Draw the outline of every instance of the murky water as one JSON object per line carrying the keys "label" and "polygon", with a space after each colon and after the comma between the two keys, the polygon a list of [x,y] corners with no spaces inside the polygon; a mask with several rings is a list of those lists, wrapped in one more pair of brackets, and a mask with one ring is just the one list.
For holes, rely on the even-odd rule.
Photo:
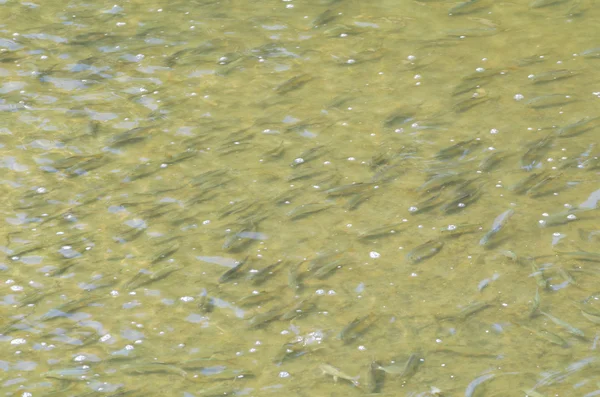
{"label": "murky water", "polygon": [[600,396],[599,356],[600,196],[600,41],[597,35],[600,5],[596,0],[472,1],[272,1],[22,2],[2,0],[0,7],[0,141],[2,236],[0,270],[0,387],[6,396],[209,396],[242,395],[346,396],[372,394],[391,396]]}

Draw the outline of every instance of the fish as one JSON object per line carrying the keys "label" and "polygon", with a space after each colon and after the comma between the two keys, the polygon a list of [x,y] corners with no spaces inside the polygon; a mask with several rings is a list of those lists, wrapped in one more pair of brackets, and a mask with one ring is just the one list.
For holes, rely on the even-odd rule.
{"label": "fish", "polygon": [[469,0],[458,4],[452,7],[448,11],[448,15],[462,15],[476,12],[488,6],[484,1],[478,0]]}
{"label": "fish", "polygon": [[394,223],[392,224],[383,225],[375,228],[360,232],[359,231],[358,238],[361,240],[370,240],[395,235],[407,226],[403,223]]}
{"label": "fish", "polygon": [[430,192],[439,190],[449,186],[464,182],[464,174],[462,173],[449,172],[449,173],[438,174],[430,178],[424,183],[415,190],[420,191]]}
{"label": "fish", "polygon": [[458,237],[464,234],[474,233],[478,230],[481,230],[481,224],[451,224],[441,228],[439,230],[441,237],[446,238],[453,238]]}
{"label": "fish", "polygon": [[186,378],[187,372],[177,366],[163,363],[155,362],[151,363],[137,363],[125,364],[119,367],[119,371],[131,375],[140,375],[161,374],[176,375]]}
{"label": "fish", "polygon": [[442,159],[444,160],[460,156],[463,157],[478,147],[482,144],[481,140],[478,138],[474,138],[459,142],[447,148],[442,149],[434,156],[438,159]]}
{"label": "fish", "polygon": [[463,209],[467,206],[477,201],[481,195],[481,189],[483,185],[472,187],[464,188],[472,181],[466,181],[463,185],[458,187],[449,201],[442,205],[440,208],[444,213],[449,214],[459,211]]}
{"label": "fish", "polygon": [[257,228],[257,224],[252,220],[242,222],[244,223],[235,230],[231,230],[226,234],[222,249],[229,252],[240,252],[256,239],[248,237],[259,233]]}
{"label": "fish", "polygon": [[[386,183],[390,182],[395,180],[406,172],[406,167],[401,163],[396,162],[390,164],[384,165],[378,168],[371,178],[371,182],[379,184]],[[372,188],[377,189],[379,185],[376,185]],[[371,190],[370,193],[374,193],[374,190]]]}
{"label": "fish", "polygon": [[521,168],[529,170],[540,165],[545,154],[550,148],[555,138],[555,135],[551,134],[546,135],[546,136],[527,145],[527,150],[522,156],[520,160]]}
{"label": "fish", "polygon": [[50,295],[51,295],[58,290],[54,287],[50,288],[35,289],[25,294],[19,301],[19,307],[34,305],[39,302],[43,299]]}
{"label": "fish", "polygon": [[262,155],[261,159],[263,159],[269,161],[275,160],[280,158],[285,152],[286,148],[284,144],[284,143],[283,139],[277,146],[264,152]]}
{"label": "fish", "polygon": [[330,276],[332,272],[333,272],[342,267],[344,263],[342,259],[337,259],[324,264],[320,266],[316,269],[314,269],[313,276],[318,279],[324,279]]}
{"label": "fish", "polygon": [[587,116],[577,121],[559,128],[557,132],[557,136],[564,138],[572,137],[580,135],[588,131],[598,128],[600,125],[600,117],[591,117]]}
{"label": "fish", "polygon": [[303,193],[303,189],[296,187],[297,188],[287,189],[278,194],[271,200],[276,206],[280,206],[290,204],[293,200],[297,198]]}
{"label": "fish", "polygon": [[280,320],[285,321],[289,320],[307,313],[308,312],[315,310],[316,306],[315,303],[310,300],[310,298],[305,298],[307,299],[303,299],[286,311],[281,315]]}
{"label": "fish", "polygon": [[276,298],[276,295],[270,294],[266,291],[254,291],[249,295],[243,297],[236,301],[236,304],[240,307],[259,306]]}
{"label": "fish", "polygon": [[[466,28],[454,29],[445,31],[445,34],[450,37],[457,37],[461,39],[465,37],[481,37],[492,36],[502,31],[495,27],[475,27],[473,28]],[[475,94],[476,93],[483,90],[475,90]]]}
{"label": "fish", "polygon": [[475,396],[475,393],[480,385],[489,380],[495,378],[496,374],[492,373],[488,373],[478,377],[469,383],[465,391],[465,397],[471,397]]}
{"label": "fish", "polygon": [[294,160],[290,165],[292,167],[297,167],[301,165],[305,164],[318,158],[324,155],[327,151],[325,145],[318,145],[303,152],[297,157]]}
{"label": "fish", "polygon": [[205,190],[209,190],[226,185],[231,180],[226,169],[218,169],[214,170],[207,171],[191,179],[190,184],[191,186]]}
{"label": "fish", "polygon": [[529,318],[533,318],[534,317],[538,314],[540,303],[540,301],[539,288],[536,288],[536,293],[532,302],[531,308],[529,314]]}
{"label": "fish", "polygon": [[491,75],[486,77],[482,77],[477,79],[468,79],[464,80],[456,86],[454,88],[452,92],[452,96],[456,96],[461,95],[470,91],[474,92],[483,85],[491,81]]}
{"label": "fish", "polygon": [[536,283],[540,288],[544,289],[548,288],[549,283],[545,276],[543,271],[539,267],[536,262],[534,258],[529,258],[527,259],[530,263],[530,264],[532,272],[531,276],[533,276],[536,281]]}
{"label": "fish", "polygon": [[549,108],[553,107],[564,106],[573,102],[577,100],[574,96],[566,94],[553,94],[549,95],[546,95],[535,97],[526,101],[525,104],[528,107],[537,110]]}
{"label": "fish", "polygon": [[533,0],[530,4],[530,8],[534,9],[538,8],[542,8],[550,6],[552,6],[569,1],[567,0]]}
{"label": "fish", "polygon": [[388,374],[398,376],[402,378],[409,378],[413,376],[418,369],[422,361],[420,355],[416,353],[412,353],[409,357],[404,363],[396,362],[392,364],[383,366],[378,364],[377,369],[381,370]]}
{"label": "fish", "polygon": [[568,70],[563,69],[559,70],[554,70],[545,72],[538,74],[533,74],[528,77],[534,84],[543,84],[551,82],[565,79],[576,76],[578,73]]}
{"label": "fish", "polygon": [[534,198],[540,197],[562,191],[568,187],[568,186],[565,182],[561,181],[562,173],[555,174],[548,174],[543,178],[536,183],[527,190],[527,195]]}
{"label": "fish", "polygon": [[48,312],[42,315],[39,319],[41,321],[46,321],[54,318],[61,317],[65,314],[69,314],[75,311],[88,306],[99,301],[106,299],[106,296],[101,296],[97,294],[93,295],[89,293],[78,299],[72,300],[58,306],[52,309]]}
{"label": "fish", "polygon": [[382,374],[385,373],[378,369],[379,365],[376,361],[373,361],[367,366],[365,380],[363,386],[362,386],[365,391],[370,394],[379,393],[379,390],[383,382],[383,378]]}
{"label": "fish", "polygon": [[115,149],[134,144],[144,141],[152,137],[152,131],[157,127],[138,127],[118,134],[112,135],[107,142],[111,148]]}
{"label": "fish", "polygon": [[67,177],[71,177],[70,178],[79,176],[84,175],[109,163],[110,159],[106,156],[102,154],[98,154],[90,156],[85,160],[80,162],[76,165],[68,168],[63,171]]}
{"label": "fish", "polygon": [[509,190],[515,193],[520,195],[525,193],[540,180],[543,176],[547,175],[547,172],[531,172],[527,176],[523,178],[513,185],[509,187]]}
{"label": "fish", "polygon": [[370,48],[363,51],[358,52],[353,52],[351,56],[338,57],[334,56],[334,59],[338,65],[343,66],[353,66],[363,64],[368,62],[372,62],[381,60],[386,54],[386,50],[382,48],[372,49],[374,48]]}
{"label": "fish", "polygon": [[363,192],[376,186],[376,183],[372,182],[364,182],[362,183],[355,183],[347,185],[343,185],[326,190],[325,192],[328,197],[334,197],[350,195]]}
{"label": "fish", "polygon": [[411,251],[406,255],[406,258],[410,263],[415,264],[419,263],[435,255],[440,252],[444,245],[443,241],[437,240],[430,240],[420,245]]}
{"label": "fish", "polygon": [[90,368],[87,366],[81,366],[83,367],[67,368],[57,369],[48,371],[43,373],[42,376],[46,378],[50,378],[62,380],[73,381],[87,381],[87,377],[86,375],[90,372]]}
{"label": "fish", "polygon": [[338,335],[338,339],[342,340],[345,344],[349,343],[353,341],[365,333],[372,326],[373,326],[378,319],[377,315],[373,313],[370,313],[364,316],[357,317],[342,329]]}
{"label": "fish", "polygon": [[323,252],[318,254],[315,258],[310,261],[308,267],[308,271],[314,271],[320,268],[329,263],[343,259],[344,252],[337,250]]}
{"label": "fish", "polygon": [[412,206],[408,209],[411,214],[417,214],[426,212],[440,205],[444,202],[444,197],[441,192],[436,192],[425,198],[421,200]]}
{"label": "fish", "polygon": [[282,314],[282,307],[277,307],[256,315],[251,318],[248,322],[249,328],[260,328],[266,325],[271,322],[276,320],[280,318]]}
{"label": "fish", "polygon": [[38,251],[47,247],[47,246],[40,243],[29,243],[21,247],[13,249],[11,249],[9,255],[8,253],[7,258],[13,260],[17,260],[26,254]]}
{"label": "fish", "polygon": [[177,242],[177,238],[173,243],[169,244],[166,248],[162,250],[157,254],[154,255],[150,262],[151,265],[154,265],[168,259],[175,253],[178,251],[180,246],[178,240]]}
{"label": "fish", "polygon": [[273,359],[273,363],[277,365],[281,365],[282,363],[293,355],[295,356],[299,356],[303,354],[305,350],[302,341],[296,341],[288,343],[283,345]]}
{"label": "fish", "polygon": [[584,332],[579,329],[560,319],[546,312],[542,311],[540,311],[540,313],[548,318],[553,322],[566,330],[570,333],[574,335],[579,337],[584,338],[585,336]]}
{"label": "fish", "polygon": [[479,170],[485,172],[489,172],[499,164],[508,158],[510,154],[503,151],[495,150],[488,155],[482,159],[478,166]]}
{"label": "fish", "polygon": [[247,199],[249,200],[241,200],[236,202],[232,202],[222,208],[219,212],[218,218],[221,219],[234,214],[240,214],[255,213],[260,209],[260,204],[255,200]]}
{"label": "fish", "polygon": [[161,164],[173,165],[187,160],[197,156],[198,152],[188,149],[187,150],[179,153],[167,155],[165,159],[162,160]]}
{"label": "fish", "polygon": [[242,269],[246,263],[249,257],[247,255],[247,257],[243,259],[243,260],[236,263],[236,265],[231,268],[224,273],[219,277],[218,282],[222,284],[223,283],[228,282],[238,277],[239,277],[240,268],[241,269]]}
{"label": "fish", "polygon": [[[360,35],[363,31],[355,26],[340,24],[336,24],[327,29],[323,30],[323,35],[329,38],[337,38],[341,37],[344,38],[349,36],[353,36]],[[336,103],[328,107],[330,108],[335,108],[339,107],[342,103]]]}
{"label": "fish", "polygon": [[305,261],[300,261],[288,267],[288,285],[293,291],[297,291],[301,289],[302,287],[302,283],[299,276],[298,272],[299,268],[302,264]]}
{"label": "fish", "polygon": [[374,196],[374,191],[369,191],[371,192],[368,192],[356,194],[350,198],[347,202],[345,207],[348,211],[352,211],[358,208],[362,203],[367,201],[372,197]]}
{"label": "fish", "polygon": [[575,207],[558,213],[552,214],[540,221],[540,226],[543,227],[557,226],[565,224],[580,219],[588,219],[583,215],[590,216],[597,213],[594,212],[595,208],[577,208]]}
{"label": "fish", "polygon": [[458,313],[446,315],[436,315],[436,319],[440,321],[452,320],[456,321],[457,320],[463,321],[469,317],[481,311],[491,307],[491,303],[486,301],[477,301],[463,307]]}
{"label": "fish", "polygon": [[314,79],[308,74],[300,74],[289,79],[279,85],[274,89],[276,93],[282,95],[300,89],[308,83]]}
{"label": "fish", "polygon": [[416,111],[413,109],[404,108],[400,108],[394,110],[383,122],[383,128],[389,129],[396,130],[413,120],[416,115]]}
{"label": "fish", "polygon": [[508,209],[496,217],[494,221],[490,230],[480,239],[479,244],[484,247],[489,247],[492,245],[493,239],[505,226],[508,221],[514,214],[514,210]]}
{"label": "fish", "polygon": [[477,92],[470,97],[457,102],[451,108],[457,113],[463,113],[473,108],[478,105],[488,102],[491,98],[488,96],[482,96]]}
{"label": "fish", "polygon": [[311,21],[311,25],[315,28],[321,27],[336,19],[337,18],[339,14],[330,9],[328,9],[318,15]]}
{"label": "fish", "polygon": [[254,147],[253,143],[245,141],[241,142],[236,142],[226,143],[216,148],[215,147],[215,152],[222,156],[240,152],[245,150],[249,150]]}
{"label": "fish", "polygon": [[292,210],[287,213],[288,217],[292,220],[297,220],[308,216],[328,209],[334,206],[334,203],[325,202],[321,203],[315,202],[317,203],[313,203],[303,204],[296,207]]}
{"label": "fish", "polygon": [[198,307],[201,313],[205,314],[213,311],[215,306],[213,298],[212,298],[205,292],[200,298],[199,300]]}
{"label": "fish", "polygon": [[523,58],[520,59],[516,61],[516,64],[520,67],[528,66],[539,63],[544,62],[544,60],[545,56],[541,54],[537,54]]}
{"label": "fish", "polygon": [[600,253],[583,251],[563,252],[565,251],[555,251],[559,257],[571,259],[575,260],[595,262],[600,262]]}
{"label": "fish", "polygon": [[248,279],[253,285],[261,285],[269,279],[275,274],[276,274],[283,265],[287,265],[288,263],[287,261],[279,260],[278,261],[261,269],[254,271],[250,271]]}
{"label": "fish", "polygon": [[319,364],[319,367],[323,374],[331,376],[336,383],[338,379],[342,379],[347,381],[351,383],[357,387],[361,387],[357,377],[353,377],[343,372],[339,369],[327,363]]}
{"label": "fish", "polygon": [[301,180],[310,179],[327,173],[328,171],[324,169],[305,168],[301,168],[290,175],[287,179],[288,182],[293,182]]}
{"label": "fish", "polygon": [[546,330],[539,330],[532,328],[520,323],[513,321],[513,324],[517,325],[533,334],[537,337],[564,348],[568,347],[568,342],[560,336]]}
{"label": "fish", "polygon": [[587,49],[581,52],[580,55],[581,56],[585,58],[600,58],[600,47],[595,47],[597,48],[593,48]]}
{"label": "fish", "polygon": [[596,324],[600,325],[600,314],[593,314],[586,311],[582,309],[581,312],[584,318],[595,324]]}
{"label": "fish", "polygon": [[163,279],[167,277],[171,274],[182,269],[183,267],[179,265],[170,265],[162,268],[152,273],[144,273],[140,272],[135,275],[130,281],[125,284],[125,288],[130,291],[132,291],[143,286],[150,284]]}

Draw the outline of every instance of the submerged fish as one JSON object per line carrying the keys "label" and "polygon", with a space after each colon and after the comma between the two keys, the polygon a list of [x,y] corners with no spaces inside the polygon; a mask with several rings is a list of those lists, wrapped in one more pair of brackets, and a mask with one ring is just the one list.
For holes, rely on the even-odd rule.
{"label": "submerged fish", "polygon": [[342,329],[338,335],[338,339],[342,340],[345,344],[351,342],[359,337],[367,331],[377,320],[378,316],[373,313],[370,313],[364,316],[356,318]]}
{"label": "submerged fish", "polygon": [[578,75],[576,74],[578,73],[568,70],[561,69],[563,70],[554,70],[537,74],[533,74],[528,78],[535,84],[542,84],[564,79]]}
{"label": "submerged fish", "polygon": [[585,336],[584,332],[579,329],[560,319],[550,314],[543,311],[540,311],[540,313],[548,318],[553,322],[566,330],[570,333],[576,336],[584,338]]}
{"label": "submerged fish", "polygon": [[568,347],[568,342],[560,336],[546,330],[538,330],[517,322],[512,322],[517,325],[533,334],[537,337],[541,339],[545,340],[551,343],[563,347]]}
{"label": "submerged fish", "polygon": [[330,208],[335,205],[332,203],[325,202],[323,203],[315,203],[303,204],[299,206],[288,212],[288,216],[291,220],[295,220],[303,218],[318,212],[320,212]]}
{"label": "submerged fish", "polygon": [[540,221],[540,226],[545,227],[556,226],[561,225],[581,219],[586,219],[596,214],[595,208],[572,208],[558,213],[552,214]]}
{"label": "submerged fish", "polygon": [[364,240],[369,240],[384,237],[386,237],[397,234],[404,227],[404,223],[395,223],[393,224],[385,225],[381,226],[368,230],[359,233],[359,239]]}
{"label": "submerged fish", "polygon": [[279,94],[286,94],[292,91],[298,90],[312,80],[311,76],[307,74],[302,74],[293,77],[279,85],[274,90]]}
{"label": "submerged fish", "polygon": [[436,320],[464,320],[473,315],[492,306],[490,303],[485,301],[477,301],[463,307],[458,313],[445,315],[440,315],[436,316]]}
{"label": "submerged fish", "polygon": [[435,255],[440,252],[444,244],[442,241],[436,240],[431,240],[421,245],[420,245],[411,251],[406,255],[407,260],[413,264],[416,264]]}
{"label": "submerged fish", "polygon": [[535,97],[525,102],[526,106],[530,108],[538,110],[552,107],[563,106],[571,103],[576,100],[573,96],[566,94],[553,94],[549,95]]}
{"label": "submerged fish", "polygon": [[489,247],[492,243],[493,237],[497,235],[504,227],[508,221],[514,214],[514,210],[508,209],[496,217],[494,221],[490,230],[480,239],[479,244],[484,247]]}
{"label": "submerged fish", "polygon": [[474,138],[459,142],[449,147],[442,149],[436,154],[436,158],[441,159],[448,159],[459,156],[462,157],[469,153],[482,144],[481,140],[478,138]]}
{"label": "submerged fish", "polygon": [[246,257],[246,258],[241,261],[240,261],[234,266],[228,270],[219,277],[219,283],[224,283],[236,278],[240,276],[240,271],[247,261],[249,257]]}
{"label": "submerged fish", "polygon": [[448,15],[462,15],[472,13],[479,11],[487,6],[485,2],[481,0],[467,0],[467,1],[460,3],[455,6],[451,7],[448,11]]}
{"label": "submerged fish", "polygon": [[358,387],[361,385],[358,381],[358,377],[354,377],[347,374],[343,372],[339,369],[329,364],[324,363],[319,365],[319,367],[323,373],[323,374],[327,375],[332,376],[335,382],[339,379],[345,380],[353,384],[354,386]]}
{"label": "submerged fish", "polygon": [[587,116],[577,121],[562,127],[557,130],[557,135],[562,138],[577,136],[586,132],[600,127],[600,117],[591,117]]}
{"label": "submerged fish", "polygon": [[543,159],[544,154],[549,150],[555,138],[555,135],[550,134],[527,145],[527,150],[521,158],[520,162],[522,168],[530,170],[535,167],[538,167]]}
{"label": "submerged fish", "polygon": [[408,378],[414,375],[418,368],[422,362],[420,355],[416,353],[412,353],[409,357],[405,362],[397,362],[387,365],[378,365],[377,368],[383,371],[388,374],[404,378]]}
{"label": "submerged fish", "polygon": [[439,228],[441,237],[452,238],[460,236],[464,234],[474,233],[478,230],[481,230],[481,224],[452,224],[445,227]]}
{"label": "submerged fish", "polygon": [[567,1],[569,0],[534,0],[530,3],[530,7],[535,9],[536,8],[541,8],[556,5]]}

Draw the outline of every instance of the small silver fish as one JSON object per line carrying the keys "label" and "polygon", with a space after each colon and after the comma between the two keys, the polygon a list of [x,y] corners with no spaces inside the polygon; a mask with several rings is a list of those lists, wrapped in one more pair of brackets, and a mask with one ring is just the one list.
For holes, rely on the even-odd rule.
{"label": "small silver fish", "polygon": [[319,365],[319,367],[323,373],[323,374],[327,375],[332,376],[336,383],[338,379],[342,379],[351,382],[354,386],[358,387],[361,385],[358,381],[358,377],[353,377],[343,372],[337,368],[329,364],[324,363]]}
{"label": "small silver fish", "polygon": [[489,247],[491,243],[493,237],[497,235],[500,231],[505,226],[508,221],[514,214],[514,210],[508,209],[501,214],[497,216],[493,222],[491,229],[480,239],[479,244],[484,247]]}

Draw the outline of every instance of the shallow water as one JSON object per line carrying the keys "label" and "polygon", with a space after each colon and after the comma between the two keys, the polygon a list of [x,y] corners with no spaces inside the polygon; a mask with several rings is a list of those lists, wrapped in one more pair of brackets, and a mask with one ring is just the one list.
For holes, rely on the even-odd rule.
{"label": "shallow water", "polygon": [[591,396],[600,394],[598,347],[600,316],[597,282],[600,271],[600,148],[600,43],[597,32],[600,4],[594,0],[513,2],[381,1],[261,1],[175,1],[109,3],[0,1],[0,117],[2,224],[0,274],[0,386],[6,396],[162,395],[175,396],[271,395],[494,396]]}

